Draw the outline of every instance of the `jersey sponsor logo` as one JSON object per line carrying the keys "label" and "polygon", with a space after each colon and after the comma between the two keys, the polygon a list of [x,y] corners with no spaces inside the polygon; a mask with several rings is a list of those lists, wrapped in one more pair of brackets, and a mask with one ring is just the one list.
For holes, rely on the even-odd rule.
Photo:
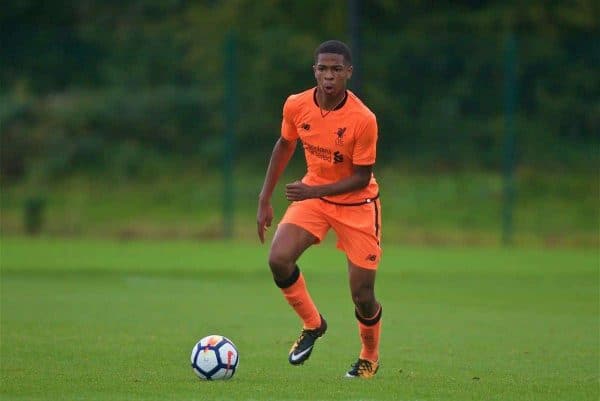
{"label": "jersey sponsor logo", "polygon": [[338,130],[336,132],[337,137],[336,140],[336,144],[339,145],[343,145],[343,137],[346,131],[346,127],[342,127],[344,128],[338,128]]}
{"label": "jersey sponsor logo", "polygon": [[342,163],[344,160],[343,154],[339,151],[332,152],[332,150],[330,149],[314,145],[308,143],[304,143],[305,150],[320,159],[334,164]]}
{"label": "jersey sponsor logo", "polygon": [[325,148],[307,143],[305,143],[305,148],[307,151],[315,156],[320,159],[330,162],[332,161],[332,153],[330,149]]}

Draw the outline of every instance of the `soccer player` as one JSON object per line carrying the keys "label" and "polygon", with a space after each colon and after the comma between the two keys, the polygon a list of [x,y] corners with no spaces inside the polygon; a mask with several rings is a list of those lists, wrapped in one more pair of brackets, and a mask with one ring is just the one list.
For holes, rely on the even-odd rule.
{"label": "soccer player", "polygon": [[285,197],[291,202],[273,237],[268,262],[275,282],[288,302],[303,322],[302,332],[289,353],[289,362],[294,365],[302,364],[310,357],[316,340],[325,334],[328,324],[315,305],[308,291],[304,277],[296,262],[306,249],[322,240],[330,228],[337,234],[337,247],[346,254],[350,289],[362,347],[357,362],[353,364],[346,377],[370,378],[377,372],[379,364],[379,345],[382,309],[375,297],[374,287],[377,269],[380,259],[381,213],[378,186],[373,174],[378,132],[376,117],[346,85],[353,72],[351,52],[347,45],[337,40],[330,40],[319,45],[315,51],[313,69],[317,87],[289,96],[284,104],[281,134],[274,147],[259,198],[257,216],[257,230],[260,241],[264,244],[265,232],[274,219],[271,198],[277,182],[292,156],[299,140],[303,146],[308,170],[302,180],[286,184]]}

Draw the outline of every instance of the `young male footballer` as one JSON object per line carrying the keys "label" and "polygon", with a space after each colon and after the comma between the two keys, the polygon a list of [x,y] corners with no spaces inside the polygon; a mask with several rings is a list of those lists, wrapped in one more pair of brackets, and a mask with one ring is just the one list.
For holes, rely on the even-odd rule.
{"label": "young male footballer", "polygon": [[346,254],[350,290],[361,343],[358,359],[347,373],[345,377],[372,378],[378,370],[382,307],[376,298],[374,289],[377,269],[380,261],[381,211],[378,185],[372,172],[375,164],[378,129],[375,114],[346,86],[353,72],[351,51],[347,45],[337,40],[328,40],[315,49],[313,70],[317,86],[288,97],[284,104],[281,134],[274,147],[259,198],[257,216],[257,230],[260,241],[264,243],[266,229],[271,225],[273,218],[271,199],[275,186],[290,160],[299,140],[304,150],[308,170],[302,180],[286,184],[285,197],[291,202],[279,224],[272,240],[268,261],[275,283],[304,324],[301,333],[289,352],[289,362],[294,365],[302,364],[310,357],[316,340],[326,333],[327,323],[309,294],[305,280],[296,262],[306,249],[322,240],[330,228],[337,234],[337,247]]}

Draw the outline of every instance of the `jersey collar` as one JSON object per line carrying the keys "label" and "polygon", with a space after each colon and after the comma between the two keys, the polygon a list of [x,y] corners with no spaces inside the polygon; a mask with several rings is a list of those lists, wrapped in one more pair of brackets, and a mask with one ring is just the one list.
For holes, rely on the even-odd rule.
{"label": "jersey collar", "polygon": [[[347,101],[348,97],[348,90],[345,90],[345,94],[343,99],[338,106],[337,106],[332,110],[331,111],[339,110],[340,109],[344,106]],[[313,100],[316,107],[320,107],[317,101],[317,88],[315,87],[313,91]]]}

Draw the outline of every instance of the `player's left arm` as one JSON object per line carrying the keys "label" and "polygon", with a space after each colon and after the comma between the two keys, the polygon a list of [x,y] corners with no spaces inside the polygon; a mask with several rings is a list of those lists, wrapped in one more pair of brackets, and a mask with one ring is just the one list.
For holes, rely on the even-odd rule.
{"label": "player's left arm", "polygon": [[369,184],[372,174],[373,165],[364,166],[360,165],[353,165],[353,173],[348,177],[330,184],[311,186],[304,184],[300,180],[286,185],[286,198],[290,201],[298,201],[311,198],[316,198],[341,194],[355,191],[364,188]]}

